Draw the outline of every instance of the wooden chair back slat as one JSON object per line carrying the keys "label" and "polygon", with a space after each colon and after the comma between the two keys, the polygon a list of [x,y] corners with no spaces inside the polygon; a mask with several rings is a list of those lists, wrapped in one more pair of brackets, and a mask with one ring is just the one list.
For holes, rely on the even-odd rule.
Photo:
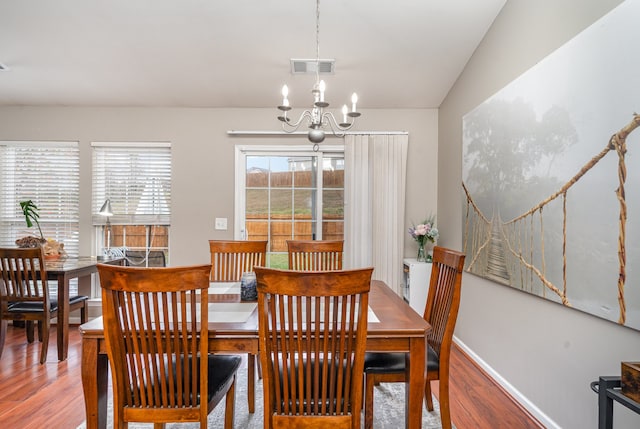
{"label": "wooden chair back slat", "polygon": [[210,265],[163,268],[147,268],[123,267],[99,264],[98,269],[102,291],[105,340],[114,378],[114,397],[118,402],[114,408],[123,412],[118,417],[127,421],[144,421],[145,414],[149,421],[207,421],[208,407],[205,393],[201,399],[201,392],[207,392],[208,380],[207,356],[208,352],[208,294]]}
{"label": "wooden chair back slat", "polygon": [[253,267],[258,266],[264,266],[266,262],[267,241],[233,241],[209,240],[212,270],[211,271],[210,281],[215,282],[236,282],[240,281],[243,273],[253,271]]}
{"label": "wooden chair back slat", "polygon": [[289,269],[299,271],[319,271],[342,270],[343,254],[344,241],[332,240],[319,241],[309,240],[287,240]]}
{"label": "wooden chair back slat", "polygon": [[264,268],[255,268],[257,280],[260,345],[264,379],[265,418],[269,420],[271,427],[331,427],[360,428],[360,411],[362,403],[362,389],[363,363],[366,341],[368,302],[372,268],[344,271],[316,272],[287,271]]}

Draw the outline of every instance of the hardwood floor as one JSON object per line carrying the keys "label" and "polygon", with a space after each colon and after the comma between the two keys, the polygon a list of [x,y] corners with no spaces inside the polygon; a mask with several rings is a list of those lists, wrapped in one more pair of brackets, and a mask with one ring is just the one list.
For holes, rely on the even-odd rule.
{"label": "hardwood floor", "polygon": [[[76,326],[70,327],[68,359],[60,364],[57,360],[55,327],[51,329],[47,362],[43,365],[39,364],[40,343],[27,344],[24,328],[16,328],[9,324],[5,346],[0,362],[0,424],[4,428],[38,429],[43,428],[74,429],[84,421],[85,415],[80,373],[80,360],[81,356],[80,335]],[[488,377],[462,352],[455,347],[452,356],[452,371],[450,379],[450,390],[453,422],[457,429],[496,429],[500,428],[519,429],[543,428]],[[434,382],[432,389],[437,396],[438,387]]]}
{"label": "hardwood floor", "polygon": [[[452,420],[457,429],[538,429],[544,427],[516,402],[463,352],[454,344],[451,357],[450,396]],[[438,387],[436,383],[432,383],[432,391],[438,397]]]}
{"label": "hardwood floor", "polygon": [[28,345],[24,328],[16,328],[9,323],[4,349],[0,362],[0,421],[3,428],[37,429],[46,428],[74,429],[85,420],[84,404],[80,374],[80,361],[81,357],[80,336],[76,325],[70,327],[68,359],[60,364],[57,359],[56,328],[51,328],[48,354],[46,364],[39,364],[40,344],[38,341]]}

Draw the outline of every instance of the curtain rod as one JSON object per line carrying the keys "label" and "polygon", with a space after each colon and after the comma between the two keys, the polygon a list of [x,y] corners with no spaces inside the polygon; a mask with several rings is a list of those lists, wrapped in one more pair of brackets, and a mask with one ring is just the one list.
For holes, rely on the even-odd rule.
{"label": "curtain rod", "polygon": [[[305,136],[309,133],[305,131],[297,131],[292,133],[288,133],[284,131],[258,130],[244,131],[246,130],[228,130],[227,134],[232,137],[249,136]],[[350,131],[343,134],[354,135],[382,135],[393,134],[408,135],[408,131]],[[326,133],[326,137],[340,137],[330,133]]]}

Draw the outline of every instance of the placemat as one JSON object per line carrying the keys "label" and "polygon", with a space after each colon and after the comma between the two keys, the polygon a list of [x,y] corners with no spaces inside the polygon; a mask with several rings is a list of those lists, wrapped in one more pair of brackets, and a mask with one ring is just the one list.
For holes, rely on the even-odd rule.
{"label": "placemat", "polygon": [[257,307],[257,303],[253,302],[237,302],[235,303],[209,303],[208,306],[209,313],[208,317],[210,322],[214,322],[218,323],[222,322],[233,323],[241,323],[246,321]]}
{"label": "placemat", "polygon": [[211,282],[208,290],[209,294],[230,294],[235,293],[240,294],[240,282]]}

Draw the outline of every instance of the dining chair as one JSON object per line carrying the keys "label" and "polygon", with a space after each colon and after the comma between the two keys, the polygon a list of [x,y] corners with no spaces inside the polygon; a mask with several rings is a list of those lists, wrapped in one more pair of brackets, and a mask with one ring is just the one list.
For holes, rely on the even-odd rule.
{"label": "dining chair", "polygon": [[[428,410],[433,412],[433,403],[430,384],[431,380],[439,380],[439,395],[441,420],[443,429],[451,429],[451,422],[449,392],[449,376],[450,354],[453,335],[460,303],[461,285],[465,254],[435,245],[433,249],[433,262],[427,299],[423,317],[432,327],[427,337],[425,396],[425,402]],[[373,422],[373,408],[374,386],[382,382],[405,382],[405,353],[396,353],[367,352],[365,358],[364,370],[365,376],[365,429],[371,429]]]}
{"label": "dining chair", "polygon": [[[40,363],[45,364],[47,356],[51,320],[58,316],[59,303],[57,299],[50,299],[44,255],[42,247],[34,248],[0,248],[0,357],[1,357],[6,336],[7,324],[9,320],[25,322],[26,334],[28,343],[34,343],[34,323],[37,323],[38,338],[41,343]],[[69,296],[69,312],[80,309],[81,323],[87,322],[87,296]]]}
{"label": "dining chair", "polygon": [[[254,266],[264,266],[266,262],[267,241],[221,240],[209,240],[211,263],[212,268],[210,278],[210,282],[240,282],[243,273],[253,271]],[[258,377],[262,379],[262,373],[260,363],[251,352],[248,356],[247,368],[248,366],[248,377],[254,380],[256,367],[258,373]]]}
{"label": "dining chair", "polygon": [[307,271],[317,271],[342,270],[343,254],[343,240],[288,240],[287,243],[289,267],[290,270]]}
{"label": "dining chair", "polygon": [[260,354],[263,370],[265,428],[309,428],[360,429],[363,385],[362,381],[367,329],[368,299],[373,268],[343,271],[309,272],[270,269],[258,267],[255,271],[257,279]]}
{"label": "dining chair", "polygon": [[125,428],[129,422],[153,422],[156,429],[162,428],[167,422],[199,422],[201,428],[206,428],[208,415],[226,395],[224,429],[233,429],[236,374],[242,358],[232,355],[208,355],[208,296],[210,265],[144,268],[98,264],[102,295],[105,341],[113,379],[114,405],[114,428]]}
{"label": "dining chair", "polygon": [[216,240],[209,240],[211,263],[212,267],[210,281],[213,282],[239,282],[244,272],[253,271],[253,266],[263,266],[266,262],[267,241],[250,241],[234,240],[230,241]]}

